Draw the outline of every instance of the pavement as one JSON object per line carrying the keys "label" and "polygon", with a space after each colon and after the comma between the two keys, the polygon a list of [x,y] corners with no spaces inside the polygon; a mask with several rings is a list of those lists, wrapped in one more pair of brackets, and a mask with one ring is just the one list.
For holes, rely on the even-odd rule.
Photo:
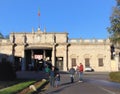
{"label": "pavement", "polygon": [[75,75],[75,79],[74,83],[70,83],[70,75],[67,73],[61,73],[61,82],[59,87],[57,88],[50,87],[50,85],[48,85],[48,89],[46,91],[40,92],[38,93],[41,94],[120,94],[120,83],[116,83],[112,82],[109,81],[109,77],[108,74],[110,73],[99,73],[93,72],[95,73],[84,73],[84,78],[83,82],[77,82],[79,81],[78,79],[78,75]]}
{"label": "pavement", "polygon": [[[112,82],[109,81],[109,77],[108,74],[110,73],[103,73],[105,72],[101,73],[97,72],[89,73],[84,73],[84,78],[83,82],[78,82],[78,75],[75,75],[75,79],[74,83],[70,83],[70,74],[69,76],[68,72],[61,72],[61,77],[60,86],[57,88],[50,87],[49,83],[46,87],[46,90],[45,91],[39,90],[37,94],[120,94],[120,83],[116,83]],[[46,77],[46,76],[44,72],[40,72],[30,71],[32,72],[27,71],[21,72],[22,71],[18,72],[17,73],[18,78],[23,78],[34,79],[38,80],[47,78]]]}

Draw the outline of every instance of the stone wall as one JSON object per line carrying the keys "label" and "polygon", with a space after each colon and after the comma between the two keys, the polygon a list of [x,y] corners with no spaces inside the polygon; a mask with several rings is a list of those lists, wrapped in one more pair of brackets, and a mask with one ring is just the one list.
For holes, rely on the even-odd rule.
{"label": "stone wall", "polygon": [[[11,33],[10,35],[10,39],[4,40],[6,39],[1,39],[0,42],[0,53],[3,54],[12,55],[14,50],[14,55],[17,56],[24,58],[24,53],[25,49],[30,49],[37,48],[37,49],[41,48],[45,48],[50,47],[52,50],[52,58],[54,63],[55,61],[53,60],[55,60],[53,56],[59,57],[63,57],[63,68],[66,72],[67,68],[67,67],[70,68],[72,63],[71,60],[73,58],[77,59],[76,60],[77,65],[79,65],[79,63],[83,63],[83,64],[85,68],[85,58],[89,58],[90,62],[90,66],[96,70],[94,71],[111,71],[111,61],[110,44],[111,46],[109,39],[106,40],[102,39],[68,39],[68,33],[64,32],[65,33],[61,33],[49,32],[50,33],[43,32],[39,30],[40,31],[29,33],[24,32],[18,33]],[[104,63],[102,67],[98,66],[98,59],[101,58],[102,58]],[[113,62],[112,61],[112,65],[115,65]],[[114,69],[116,69],[112,67],[112,71]],[[24,62],[22,62],[23,64],[24,66]],[[115,67],[117,66],[113,66]],[[68,66],[67,65],[68,63]]]}

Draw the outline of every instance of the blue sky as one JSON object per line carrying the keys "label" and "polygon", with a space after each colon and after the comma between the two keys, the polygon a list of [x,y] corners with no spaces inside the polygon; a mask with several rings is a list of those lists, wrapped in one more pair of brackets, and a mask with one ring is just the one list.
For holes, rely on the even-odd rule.
{"label": "blue sky", "polygon": [[[102,39],[108,38],[109,35],[106,28],[110,26],[110,22],[109,18],[111,15],[113,6],[117,5],[116,4],[115,0],[0,0],[0,31],[3,35],[7,35],[11,33],[9,32],[32,32],[32,28],[34,28],[36,31],[40,22],[41,31],[42,29],[43,31],[46,26],[46,32],[68,32],[69,36],[69,38],[84,38],[88,39],[95,38],[104,38]],[[38,11],[40,8],[40,17],[38,17]]]}

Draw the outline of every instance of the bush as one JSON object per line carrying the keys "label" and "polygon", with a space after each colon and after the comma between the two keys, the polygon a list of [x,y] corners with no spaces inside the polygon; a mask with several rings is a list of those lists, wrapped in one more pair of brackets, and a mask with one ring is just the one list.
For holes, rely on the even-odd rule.
{"label": "bush", "polygon": [[5,63],[0,63],[0,80],[5,81],[7,80],[8,81],[16,79],[16,73],[13,69],[12,65],[8,62],[3,62]]}
{"label": "bush", "polygon": [[112,72],[108,75],[110,76],[110,80],[116,82],[120,82],[120,72]]}

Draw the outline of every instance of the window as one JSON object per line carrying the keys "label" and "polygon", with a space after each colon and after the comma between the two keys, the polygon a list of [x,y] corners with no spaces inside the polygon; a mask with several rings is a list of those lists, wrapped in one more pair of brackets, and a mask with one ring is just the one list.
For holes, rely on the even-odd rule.
{"label": "window", "polygon": [[85,58],[85,67],[90,67],[90,59],[89,58]]}
{"label": "window", "polygon": [[76,58],[72,58],[72,67],[76,66]]}
{"label": "window", "polygon": [[54,65],[60,69],[58,70],[63,70],[63,57],[56,57],[56,63],[55,64],[57,65]]}
{"label": "window", "polygon": [[98,66],[100,67],[104,66],[103,62],[103,58],[99,58],[98,61]]}
{"label": "window", "polygon": [[85,67],[90,67],[90,59],[89,58],[85,58]]}
{"label": "window", "polygon": [[114,60],[115,54],[115,50],[114,45],[111,45],[111,59]]}

